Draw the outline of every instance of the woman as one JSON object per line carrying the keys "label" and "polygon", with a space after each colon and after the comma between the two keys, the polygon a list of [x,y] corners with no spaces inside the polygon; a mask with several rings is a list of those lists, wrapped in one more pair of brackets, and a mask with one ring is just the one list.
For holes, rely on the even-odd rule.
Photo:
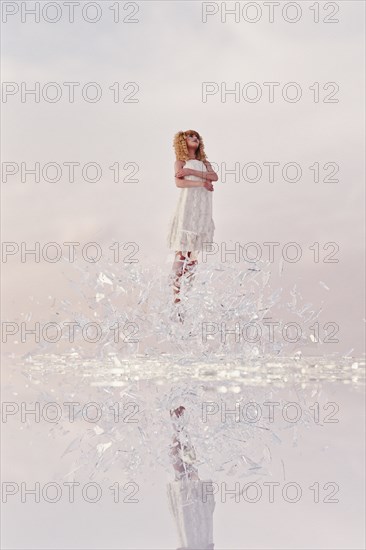
{"label": "woman", "polygon": [[170,455],[175,473],[175,480],[167,484],[167,494],[170,509],[175,521],[181,546],[176,550],[210,550],[214,550],[213,531],[213,516],[215,508],[214,488],[211,480],[201,481],[195,463],[197,462],[195,450],[193,446],[186,426],[184,405],[170,411],[172,423],[175,432],[170,449]]}
{"label": "woman", "polygon": [[212,197],[211,193],[214,189],[212,182],[217,181],[218,177],[206,157],[202,137],[194,130],[178,131],[174,138],[173,144],[176,157],[175,166],[175,183],[181,190],[176,211],[170,222],[168,237],[168,247],[175,252],[175,259],[173,265],[173,289],[175,296],[174,304],[180,302],[179,294],[181,285],[181,277],[187,273],[187,280],[192,277],[194,269],[197,263],[197,258],[203,244],[212,242],[215,226],[212,217]]}

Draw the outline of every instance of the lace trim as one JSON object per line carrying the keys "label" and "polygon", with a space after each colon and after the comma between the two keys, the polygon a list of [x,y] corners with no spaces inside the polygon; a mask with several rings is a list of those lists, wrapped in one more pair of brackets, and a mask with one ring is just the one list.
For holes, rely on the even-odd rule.
{"label": "lace trim", "polygon": [[186,230],[180,230],[177,236],[170,235],[168,239],[168,247],[172,250],[180,250],[195,251],[199,252],[203,247],[203,243],[211,243],[213,240],[214,229],[214,224],[212,223],[210,228],[207,232],[198,234],[192,231]]}

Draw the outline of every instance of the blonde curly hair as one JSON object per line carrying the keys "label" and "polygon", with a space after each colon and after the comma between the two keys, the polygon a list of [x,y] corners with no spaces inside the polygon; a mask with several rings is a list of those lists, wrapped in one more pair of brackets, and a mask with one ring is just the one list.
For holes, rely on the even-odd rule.
{"label": "blonde curly hair", "polygon": [[173,146],[175,150],[176,160],[186,161],[189,159],[189,155],[187,146],[186,141],[186,137],[188,134],[192,134],[196,136],[199,140],[199,145],[196,151],[196,158],[204,162],[207,158],[204,149],[204,144],[202,138],[197,131],[193,130],[186,130],[185,132],[181,131],[177,132],[174,137]]}

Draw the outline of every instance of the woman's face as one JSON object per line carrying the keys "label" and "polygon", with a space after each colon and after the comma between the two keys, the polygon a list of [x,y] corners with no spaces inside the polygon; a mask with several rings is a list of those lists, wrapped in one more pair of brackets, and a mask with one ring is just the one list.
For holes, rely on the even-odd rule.
{"label": "woman's face", "polygon": [[199,138],[194,134],[188,133],[190,134],[186,134],[186,139],[187,147],[190,147],[196,149],[199,147]]}

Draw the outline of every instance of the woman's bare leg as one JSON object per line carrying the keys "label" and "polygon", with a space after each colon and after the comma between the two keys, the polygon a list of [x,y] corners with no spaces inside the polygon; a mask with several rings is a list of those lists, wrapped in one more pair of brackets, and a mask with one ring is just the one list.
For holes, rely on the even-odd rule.
{"label": "woman's bare leg", "polygon": [[174,303],[179,303],[180,299],[179,295],[181,287],[181,279],[185,274],[190,282],[193,280],[193,274],[195,267],[197,264],[197,259],[192,259],[192,252],[188,251],[185,256],[185,253],[181,251],[177,251],[175,257],[172,270],[173,272],[173,291],[175,295]]}
{"label": "woman's bare leg", "polygon": [[192,284],[195,276],[196,267],[198,263],[197,256],[198,255],[194,252],[188,252],[187,255],[190,260],[187,264],[187,270],[188,274],[187,276],[187,280],[190,285]]}
{"label": "woman's bare leg", "polygon": [[[182,479],[195,480],[199,480],[198,472],[197,468],[192,464],[195,460],[195,453],[194,448],[190,442],[188,435],[185,431],[183,426],[178,426],[179,418],[184,415],[185,408],[181,406],[176,409],[171,410],[170,414],[174,428],[176,432],[173,438],[171,448],[170,455],[173,460],[173,467],[175,471],[175,476],[177,480]],[[185,459],[189,455],[189,460]]]}

